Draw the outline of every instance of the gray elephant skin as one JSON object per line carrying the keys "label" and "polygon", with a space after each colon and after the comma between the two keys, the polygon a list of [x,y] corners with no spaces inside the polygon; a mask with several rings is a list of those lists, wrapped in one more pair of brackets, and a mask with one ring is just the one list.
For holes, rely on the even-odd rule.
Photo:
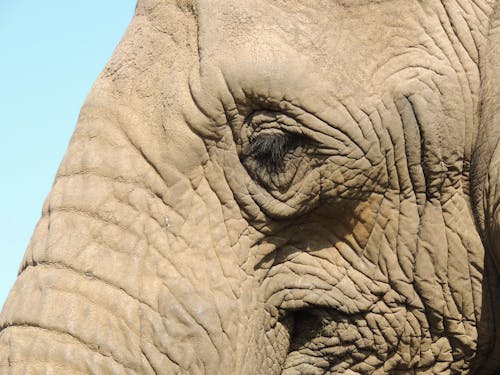
{"label": "gray elephant skin", "polygon": [[139,0],[134,18],[111,59],[96,82],[81,111],[78,124],[21,265],[19,275],[0,316],[0,374],[500,374],[500,146],[500,0]]}

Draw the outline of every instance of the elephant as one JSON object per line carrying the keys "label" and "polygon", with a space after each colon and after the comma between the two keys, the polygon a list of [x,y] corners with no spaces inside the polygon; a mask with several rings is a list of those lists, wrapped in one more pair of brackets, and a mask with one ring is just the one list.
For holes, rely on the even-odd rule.
{"label": "elephant", "polygon": [[497,374],[500,370],[500,0],[138,0],[134,17],[106,67],[96,81],[81,110],[77,126],[0,317],[0,374]]}

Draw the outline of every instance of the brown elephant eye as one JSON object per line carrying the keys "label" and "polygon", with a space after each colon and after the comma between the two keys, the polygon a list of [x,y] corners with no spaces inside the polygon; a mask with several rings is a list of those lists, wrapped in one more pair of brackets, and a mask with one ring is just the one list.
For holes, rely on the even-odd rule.
{"label": "brown elephant eye", "polygon": [[295,184],[299,184],[308,173],[322,158],[316,156],[318,145],[309,135],[304,125],[291,116],[277,111],[258,111],[247,117],[241,127],[234,133],[240,161],[250,177],[265,190],[274,194],[285,194]]}
{"label": "brown elephant eye", "polygon": [[255,137],[251,142],[250,157],[254,158],[257,162],[269,172],[277,172],[284,169],[284,158],[288,153],[300,145],[301,141],[299,137],[279,131],[279,133],[261,134]]}

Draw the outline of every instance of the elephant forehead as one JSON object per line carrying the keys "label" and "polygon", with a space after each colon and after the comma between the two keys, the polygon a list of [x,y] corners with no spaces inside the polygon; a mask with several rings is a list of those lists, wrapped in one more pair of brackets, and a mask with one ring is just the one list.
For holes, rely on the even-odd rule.
{"label": "elephant forehead", "polygon": [[[361,6],[355,1],[327,1],[307,2],[254,0],[243,2],[212,1],[200,3],[200,51],[202,60],[215,61],[218,66],[238,66],[239,71],[250,72],[256,70],[267,79],[282,74],[290,79],[296,76],[314,72],[320,75],[321,80],[348,96],[358,93],[371,84],[375,85],[373,92],[379,91],[385,77],[409,65],[422,67],[433,70],[436,65],[445,64],[452,65],[457,53],[477,60],[478,49],[483,43],[479,34],[470,30],[485,31],[486,26],[474,12],[471,4],[463,9],[456,4],[445,5],[440,2],[418,1],[371,1]],[[455,34],[455,25],[461,22],[461,33]],[[380,70],[385,72],[377,85],[376,78]]]}

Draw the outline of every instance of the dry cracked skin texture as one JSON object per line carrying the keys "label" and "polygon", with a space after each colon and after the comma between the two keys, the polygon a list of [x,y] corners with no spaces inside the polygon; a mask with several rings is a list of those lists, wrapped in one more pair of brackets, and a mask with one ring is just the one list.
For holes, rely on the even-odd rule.
{"label": "dry cracked skin texture", "polygon": [[0,317],[0,374],[497,374],[500,369],[500,219],[498,181],[500,150],[497,146],[500,116],[500,6],[494,0],[192,0],[140,0],[129,28],[82,108],[79,122],[20,269],[20,274]]}

